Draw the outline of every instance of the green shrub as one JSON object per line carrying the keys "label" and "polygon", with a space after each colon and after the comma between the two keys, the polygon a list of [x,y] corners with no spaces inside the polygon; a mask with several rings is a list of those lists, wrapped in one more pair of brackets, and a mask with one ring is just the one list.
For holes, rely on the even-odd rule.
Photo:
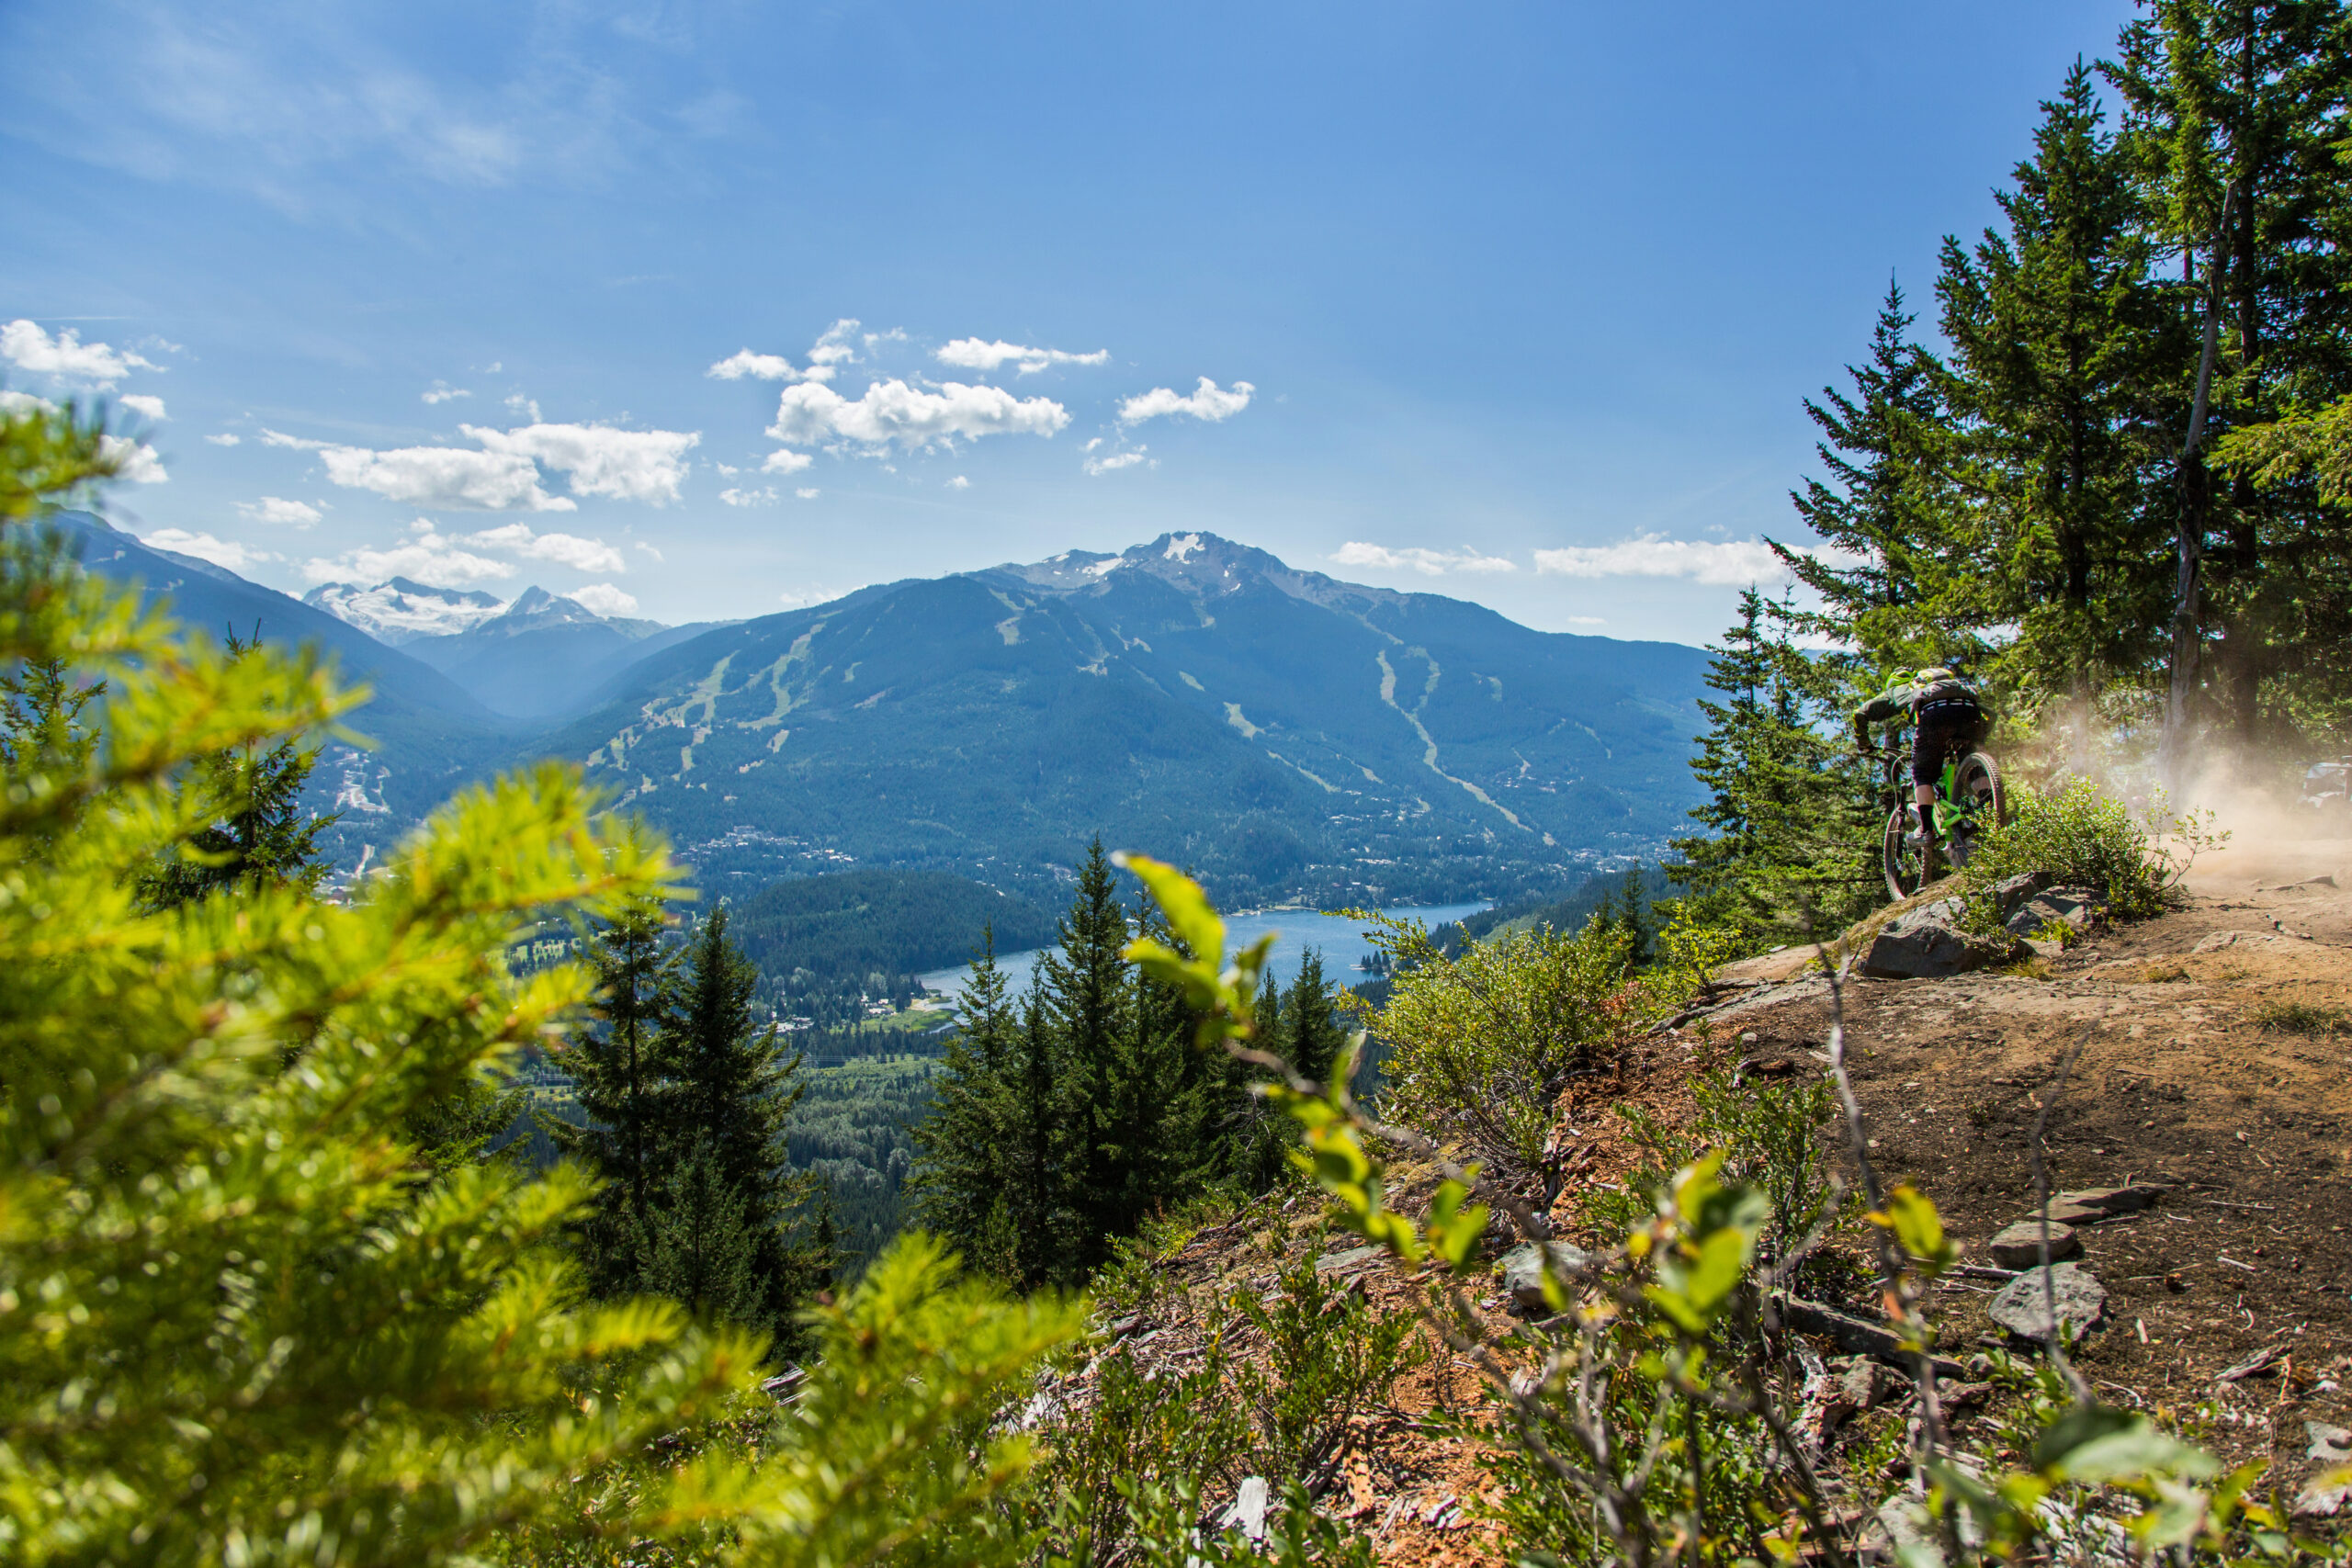
{"label": "green shrub", "polygon": [[1297,1482],[1318,1493],[1342,1467],[1359,1436],[1353,1419],[1385,1401],[1397,1378],[1424,1358],[1409,1341],[1418,1322],[1409,1312],[1375,1313],[1356,1290],[1330,1284],[1309,1255],[1280,1276],[1278,1299],[1270,1303],[1246,1294],[1238,1301],[1242,1316],[1266,1339],[1265,1360],[1241,1368],[1236,1390],[1255,1421],[1255,1472],[1275,1481]]}
{"label": "green shrub", "polygon": [[2225,843],[2229,835],[2213,830],[2211,813],[2171,817],[2161,791],[2140,815],[2086,779],[2075,778],[2046,795],[2021,785],[2011,794],[2011,820],[1984,833],[1961,876],[1969,925],[1978,930],[1996,930],[2000,924],[1988,895],[1995,884],[2021,874],[2046,873],[2056,885],[2088,888],[2102,897],[2111,919],[2136,919],[2153,917],[2164,908],[2198,852]]}

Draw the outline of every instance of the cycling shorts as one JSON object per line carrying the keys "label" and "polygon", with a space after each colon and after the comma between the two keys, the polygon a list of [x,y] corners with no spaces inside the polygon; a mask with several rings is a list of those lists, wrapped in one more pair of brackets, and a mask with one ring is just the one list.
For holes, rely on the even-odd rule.
{"label": "cycling shorts", "polygon": [[1984,728],[1984,714],[1978,703],[1968,697],[1940,697],[1922,705],[1917,713],[1912,759],[1912,777],[1916,785],[1933,787],[1938,784],[1946,757],[1974,748]]}

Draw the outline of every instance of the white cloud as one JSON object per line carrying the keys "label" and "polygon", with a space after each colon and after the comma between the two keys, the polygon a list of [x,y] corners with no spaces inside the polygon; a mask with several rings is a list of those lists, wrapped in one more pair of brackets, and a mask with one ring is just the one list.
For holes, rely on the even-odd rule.
{"label": "white cloud", "polygon": [[459,427],[482,448],[414,447],[380,451],[339,446],[264,429],[263,444],[318,453],[331,481],[345,488],[364,489],[395,501],[447,509],[547,511],[576,511],[575,500],[550,495],[541,487],[538,463],[566,473],[571,494],[641,501],[659,505],[676,499],[686,468],[684,454],[700,441],[698,433],[626,431],[605,426],[537,423],[507,432],[470,424]]}
{"label": "white cloud", "polygon": [[958,475],[945,481],[946,488],[958,491],[968,490],[971,482],[967,476]]}
{"label": "white cloud", "polygon": [[747,347],[710,366],[705,374],[710,378],[729,380],[751,378],[784,381],[798,381],[805,376],[785,356],[754,353]]}
{"label": "white cloud", "polygon": [[821,490],[815,488],[801,488],[795,491],[796,497],[804,501],[812,501],[819,498],[821,493]]}
{"label": "white cloud", "polygon": [[168,418],[164,400],[159,397],[144,394],[126,394],[118,399],[120,405],[152,421],[162,422]]}
{"label": "white cloud", "polygon": [[[1616,544],[1600,547],[1571,547],[1533,552],[1538,573],[1589,579],[1627,576],[1690,579],[1709,586],[1742,586],[1786,581],[1794,574],[1761,540],[1715,542],[1676,540],[1655,535],[1642,535]],[[1859,564],[1860,558],[1826,546],[1804,547],[1800,552],[1836,565]]]}
{"label": "white cloud", "polygon": [[1565,618],[1567,624],[1578,626],[1604,626],[1609,624],[1605,618],[1587,615],[1572,615]]}
{"label": "white cloud", "polygon": [[1081,462],[1082,470],[1090,476],[1098,476],[1153,461],[1147,457],[1148,448],[1139,446],[1134,450],[1102,457],[1090,457]]}
{"label": "white cloud", "polygon": [[1504,557],[1484,555],[1473,548],[1441,550],[1417,547],[1391,548],[1359,541],[1349,541],[1329,558],[1339,566],[1392,570],[1410,570],[1424,576],[1441,576],[1452,571],[1490,574],[1516,571],[1516,564]]}
{"label": "white cloud", "polygon": [[766,432],[775,440],[809,444],[833,439],[860,444],[877,450],[894,443],[907,449],[996,434],[1024,434],[1049,436],[1068,424],[1070,417],[1063,405],[1043,397],[1021,400],[1001,388],[948,382],[933,390],[919,389],[895,378],[871,385],[856,401],[847,400],[825,386],[806,383],[786,389],[781,397],[776,423]]}
{"label": "white cloud", "polygon": [[1247,408],[1255,391],[1253,384],[1237,380],[1230,389],[1221,390],[1212,379],[1202,377],[1193,394],[1182,397],[1169,388],[1159,388],[1122,401],[1117,418],[1124,423],[1133,424],[1161,416],[1186,415],[1210,423],[1221,422]]}
{"label": "white cloud", "polygon": [[263,445],[317,452],[331,482],[345,488],[363,489],[394,501],[447,509],[560,511],[576,510],[575,502],[548,494],[540,488],[538,471],[527,455],[447,447],[412,447],[381,451],[338,446],[263,429]]}
{"label": "white cloud", "polygon": [[598,615],[609,616],[632,615],[639,605],[635,597],[610,583],[595,583],[572,591],[566,596]]}
{"label": "white cloud", "polygon": [[200,558],[232,571],[243,571],[254,564],[283,558],[272,552],[253,548],[235,541],[222,540],[210,534],[166,527],[143,536],[142,542],[153,547]]}
{"label": "white cloud", "polygon": [[223,447],[232,447],[241,445],[242,437],[233,433],[220,433],[204,435],[203,439],[209,444]]}
{"label": "white cloud", "polygon": [[517,569],[511,564],[458,548],[458,542],[437,533],[430,520],[419,519],[411,525],[412,539],[386,549],[361,547],[332,558],[313,558],[303,563],[299,570],[311,582],[348,581],[377,583],[399,575],[434,587],[457,588],[514,577]]}
{"label": "white cloud", "polygon": [[14,389],[0,388],[0,413],[25,414],[39,411],[54,411],[58,406],[49,400],[36,395]]}
{"label": "white cloud", "polygon": [[993,372],[1008,361],[1015,362],[1019,374],[1037,373],[1054,365],[1100,366],[1109,363],[1108,350],[1078,353],[1015,344],[1002,341],[984,342],[975,337],[954,340],[935,351],[935,357],[944,364],[983,372]]}
{"label": "white cloud", "polygon": [[584,572],[625,572],[627,564],[619,549],[603,541],[559,532],[536,533],[526,525],[518,522],[456,537],[456,543],[475,547],[511,551],[525,558],[567,566]]}
{"label": "white cloud", "polygon": [[422,401],[428,405],[436,405],[452,400],[469,398],[472,394],[469,389],[451,388],[444,381],[436,379],[429,389],[420,394]]}
{"label": "white cloud", "polygon": [[119,462],[118,477],[132,483],[150,484],[167,482],[169,476],[158,455],[151,446],[110,434],[100,437],[100,456]]}
{"label": "white cloud", "polygon": [[136,368],[161,370],[164,368],[130,350],[119,350],[102,343],[82,344],[75,329],[63,328],[52,338],[31,320],[20,318],[0,326],[0,355],[25,372],[106,390]]}
{"label": "white cloud", "polygon": [[773,503],[779,498],[777,492],[773,486],[755,490],[738,488],[729,488],[719,492],[719,498],[723,503],[737,507],[749,507]]}
{"label": "white cloud", "polygon": [[663,560],[662,552],[653,545],[643,541],[633,541],[633,547],[650,556],[657,562]]}
{"label": "white cloud", "polygon": [[265,495],[258,502],[239,502],[237,508],[242,515],[253,522],[308,528],[321,520],[323,514],[320,509],[304,502]]}
{"label": "white cloud", "polygon": [[816,341],[808,354],[810,367],[804,375],[806,379],[815,381],[831,380],[840,365],[857,362],[857,355],[853,345],[860,324],[856,319],[844,318],[839,320]]}
{"label": "white cloud", "polygon": [[685,454],[700,442],[699,433],[623,430],[607,426],[536,423],[521,429],[504,432],[468,424],[459,428],[491,453],[533,458],[567,474],[569,491],[577,496],[608,497],[661,505],[676,500],[686,471]]}
{"label": "white cloud", "polygon": [[526,415],[534,424],[541,421],[539,406],[536,400],[519,393],[514,393],[503,400],[503,406],[513,412]]}
{"label": "white cloud", "polygon": [[787,448],[781,448],[771,453],[762,465],[761,472],[789,476],[806,469],[813,464],[813,457],[808,455],[793,451]]}

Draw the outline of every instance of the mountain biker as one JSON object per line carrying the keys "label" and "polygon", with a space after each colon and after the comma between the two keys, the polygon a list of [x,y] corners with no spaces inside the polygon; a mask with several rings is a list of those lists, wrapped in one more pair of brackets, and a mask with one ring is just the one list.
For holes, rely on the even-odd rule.
{"label": "mountain biker", "polygon": [[1926,854],[1933,855],[1937,848],[1934,811],[1937,782],[1945,758],[1953,751],[1965,751],[1979,743],[1988,724],[1975,689],[1953,670],[1937,665],[1894,680],[1885,690],[1853,714],[1857,749],[1869,750],[1871,726],[1897,720],[1906,713],[1914,724],[1911,770],[1921,828],[1917,840]]}

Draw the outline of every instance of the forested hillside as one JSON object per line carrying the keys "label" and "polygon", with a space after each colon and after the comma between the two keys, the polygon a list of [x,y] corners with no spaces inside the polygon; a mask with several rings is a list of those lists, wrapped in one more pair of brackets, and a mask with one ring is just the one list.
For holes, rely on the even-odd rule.
{"label": "forested hillside", "polygon": [[1187,861],[1236,902],[1300,897],[1326,907],[1502,893],[1577,874],[1603,857],[1658,852],[1695,800],[1685,762],[1703,659],[1683,647],[1534,632],[1472,604],[1344,584],[1206,533],[1167,536],[1116,556],[1072,552],[1044,562],[867,589],[834,603],[716,631],[644,661],[625,696],[553,742],[676,840],[718,887],[847,861],[949,869],[1055,902],[1087,840],[1154,844]]}
{"label": "forested hillside", "polygon": [[983,926],[993,926],[999,950],[1013,953],[1044,945],[1052,939],[1053,919],[1031,901],[944,872],[862,871],[783,880],[741,901],[734,912],[734,930],[747,954],[771,977],[787,979],[797,970],[823,978],[876,973],[888,979],[960,965],[977,952]]}

